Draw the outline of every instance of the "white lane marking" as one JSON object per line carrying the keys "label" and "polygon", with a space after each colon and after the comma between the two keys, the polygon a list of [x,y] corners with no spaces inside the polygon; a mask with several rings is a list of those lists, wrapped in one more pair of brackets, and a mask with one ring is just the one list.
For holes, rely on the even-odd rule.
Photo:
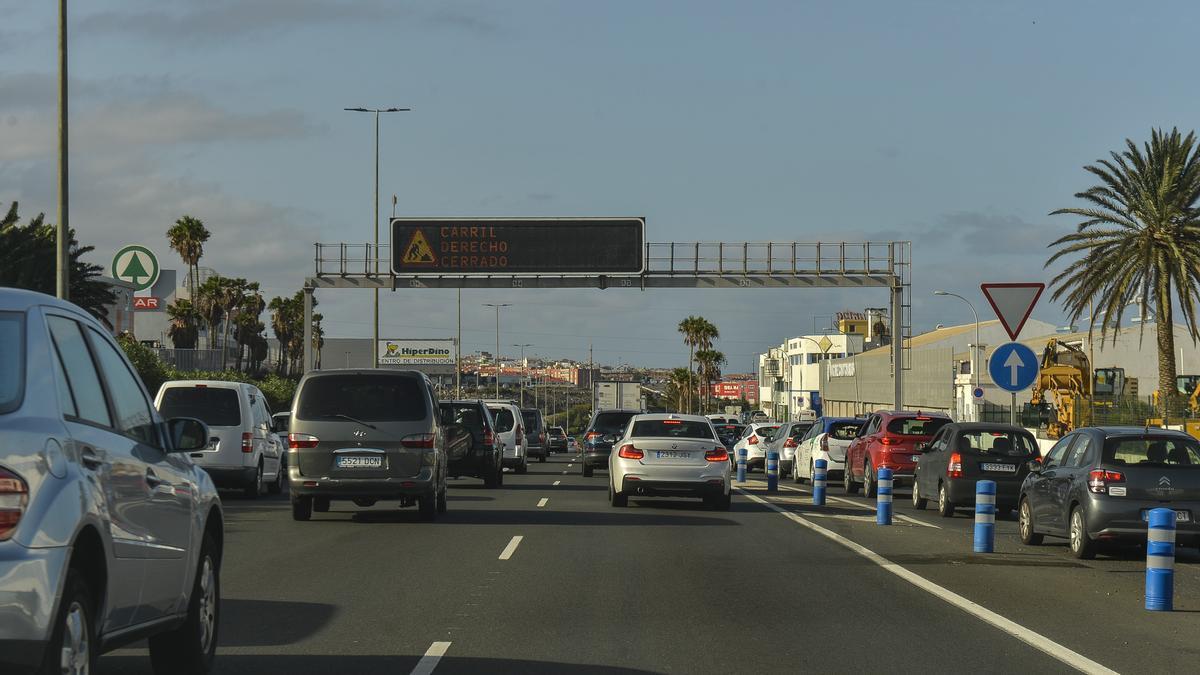
{"label": "white lane marking", "polygon": [[564,470],[563,472],[562,470],[562,475],[565,475],[569,472]]}
{"label": "white lane marking", "polygon": [[498,560],[506,560],[510,559],[523,539],[523,535],[516,535],[515,534],[499,556]]}
{"label": "white lane marking", "polygon": [[430,675],[434,670],[440,660],[447,652],[451,644],[448,640],[443,642],[433,642],[411,672],[411,675]]}
{"label": "white lane marking", "polygon": [[[898,520],[908,523],[934,529],[942,529],[941,526],[925,522],[907,515],[893,511],[893,517]],[[871,505],[849,499],[831,495],[827,495],[826,500],[869,509],[875,511],[875,507]],[[809,490],[787,486],[778,486],[782,489],[803,494],[811,494]]]}
{"label": "white lane marking", "polygon": [[538,508],[544,507],[547,503],[548,502],[548,498],[544,498],[540,499],[537,505]]}
{"label": "white lane marking", "polygon": [[568,469],[571,468],[573,468],[573,464],[568,464]]}
{"label": "white lane marking", "polygon": [[1114,671],[1066,647],[925,578],[891,561],[870,549],[755,495],[742,491],[743,495],[783,515],[794,522],[838,543],[876,564],[885,570],[921,589],[993,626],[1015,638],[1081,672],[1098,675],[1118,675]]}
{"label": "white lane marking", "polygon": [[555,486],[556,486],[560,485],[561,481],[559,480],[555,480],[552,485]]}

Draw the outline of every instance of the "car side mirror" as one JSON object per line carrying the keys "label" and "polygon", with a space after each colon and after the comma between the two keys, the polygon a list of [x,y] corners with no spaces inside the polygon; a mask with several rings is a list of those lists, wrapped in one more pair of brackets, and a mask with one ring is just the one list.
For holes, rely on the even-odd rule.
{"label": "car side mirror", "polygon": [[210,433],[207,425],[198,419],[182,417],[180,418],[173,418],[167,421],[167,427],[171,440],[171,447],[168,451],[181,453],[202,450],[207,446]]}
{"label": "car side mirror", "polygon": [[916,443],[915,450],[918,452],[923,453],[927,452],[930,446],[928,442]]}
{"label": "car side mirror", "polygon": [[1027,462],[1027,466],[1030,473],[1037,474],[1042,472],[1045,467],[1044,466],[1040,458],[1036,458]]}

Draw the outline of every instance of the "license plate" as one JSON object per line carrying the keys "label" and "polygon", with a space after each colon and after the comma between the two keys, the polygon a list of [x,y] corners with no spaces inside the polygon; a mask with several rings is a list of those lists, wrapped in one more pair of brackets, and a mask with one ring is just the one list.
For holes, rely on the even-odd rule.
{"label": "license plate", "polygon": [[338,468],[349,469],[375,469],[382,468],[383,457],[379,456],[338,456],[336,464]]}
{"label": "license plate", "polygon": [[991,463],[983,463],[981,467],[983,471],[992,472],[998,472],[1011,473],[1015,472],[1017,468],[1016,465]]}
{"label": "license plate", "polygon": [[[1190,522],[1190,511],[1175,511],[1176,522]],[[1141,516],[1143,521],[1148,521],[1149,515],[1149,510],[1141,510]]]}
{"label": "license plate", "polygon": [[691,459],[692,455],[688,452],[676,451],[656,451],[656,458],[661,459]]}

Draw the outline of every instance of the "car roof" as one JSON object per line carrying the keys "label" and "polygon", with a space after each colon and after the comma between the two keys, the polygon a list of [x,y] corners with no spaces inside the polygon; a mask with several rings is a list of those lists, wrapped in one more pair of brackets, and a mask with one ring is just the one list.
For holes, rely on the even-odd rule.
{"label": "car roof", "polygon": [[253,387],[254,385],[242,382],[222,380],[209,380],[197,379],[195,380],[170,380],[163,383],[161,388],[176,388],[201,386],[209,388],[220,389],[240,389],[244,387]]}
{"label": "car roof", "polygon": [[702,415],[673,413],[638,413],[635,417],[636,420],[643,421],[664,420],[671,419],[685,421],[711,422],[708,418]]}
{"label": "car roof", "polygon": [[1078,430],[1085,431],[1099,432],[1107,437],[1112,436],[1150,435],[1161,436],[1171,436],[1183,438],[1193,438],[1189,435],[1180,430],[1166,429],[1158,427],[1132,426],[1107,426],[1085,427]]}
{"label": "car roof", "polygon": [[929,417],[950,419],[948,414],[940,411],[910,410],[878,410],[873,413],[876,414],[891,417],[927,416]]}
{"label": "car roof", "polygon": [[365,375],[394,376],[422,378],[423,379],[427,377],[423,372],[412,370],[388,369],[366,368],[335,368],[309,371],[305,377],[320,377],[334,375],[344,375],[348,374]]}
{"label": "car roof", "polygon": [[1005,423],[973,422],[956,422],[945,426],[948,427],[954,427],[960,430],[967,431],[1006,431],[1019,432],[1029,434],[1028,430],[1022,427]]}
{"label": "car roof", "polygon": [[[643,411],[638,409],[603,409],[596,411],[596,414],[609,413],[622,413],[643,414]],[[661,413],[655,413],[658,414],[663,414]]]}

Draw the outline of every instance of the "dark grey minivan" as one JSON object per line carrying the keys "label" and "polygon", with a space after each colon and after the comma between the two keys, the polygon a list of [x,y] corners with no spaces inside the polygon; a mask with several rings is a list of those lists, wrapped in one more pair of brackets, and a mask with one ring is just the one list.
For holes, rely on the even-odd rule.
{"label": "dark grey minivan", "polygon": [[366,509],[381,500],[398,500],[401,506],[419,505],[422,519],[431,520],[446,509],[447,474],[446,431],[439,419],[439,407],[433,387],[425,374],[415,371],[356,369],[311,371],[300,380],[292,405],[287,468],[294,520],[309,520],[313,511],[328,512],[331,500],[347,500]]}

